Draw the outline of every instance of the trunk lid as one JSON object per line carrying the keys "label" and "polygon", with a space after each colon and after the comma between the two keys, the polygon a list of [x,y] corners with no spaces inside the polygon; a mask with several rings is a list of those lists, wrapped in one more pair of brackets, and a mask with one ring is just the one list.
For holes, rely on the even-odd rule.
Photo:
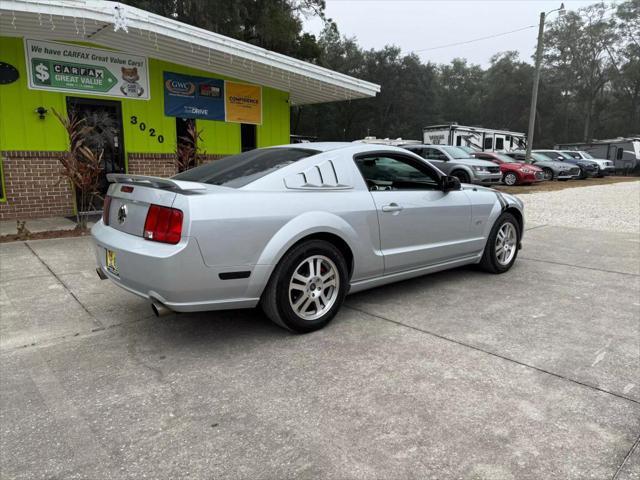
{"label": "trunk lid", "polygon": [[172,206],[179,192],[195,190],[207,190],[206,186],[196,182],[186,182],[156,177],[120,174],[111,174],[107,176],[109,181],[113,182],[108,191],[111,201],[109,209],[109,226],[122,232],[142,237],[149,207],[153,204],[168,207]]}

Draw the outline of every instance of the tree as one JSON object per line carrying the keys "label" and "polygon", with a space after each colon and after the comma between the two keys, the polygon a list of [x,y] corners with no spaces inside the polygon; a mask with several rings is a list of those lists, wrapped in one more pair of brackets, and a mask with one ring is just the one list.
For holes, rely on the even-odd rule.
{"label": "tree", "polygon": [[302,32],[302,19],[310,14],[324,18],[325,0],[176,0],[172,1],[158,0],[125,0],[124,3],[170,18],[274,51],[308,61],[316,61],[320,53],[314,35]]}
{"label": "tree", "polygon": [[582,103],[584,123],[582,140],[587,141],[592,135],[594,111],[595,102],[610,78],[612,65],[606,48],[616,41],[615,21],[607,15],[608,9],[604,3],[597,3],[574,12],[570,11],[564,16],[555,20],[545,34],[545,60],[548,67],[556,69],[559,77],[563,79],[563,89],[572,93],[577,101]]}

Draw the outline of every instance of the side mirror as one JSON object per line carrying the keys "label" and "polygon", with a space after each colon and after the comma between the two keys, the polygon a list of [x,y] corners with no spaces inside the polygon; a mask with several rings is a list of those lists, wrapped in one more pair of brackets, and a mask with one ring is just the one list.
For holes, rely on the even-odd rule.
{"label": "side mirror", "polygon": [[440,180],[440,184],[441,190],[445,193],[449,191],[460,190],[461,186],[460,180],[456,177],[452,176],[443,176]]}

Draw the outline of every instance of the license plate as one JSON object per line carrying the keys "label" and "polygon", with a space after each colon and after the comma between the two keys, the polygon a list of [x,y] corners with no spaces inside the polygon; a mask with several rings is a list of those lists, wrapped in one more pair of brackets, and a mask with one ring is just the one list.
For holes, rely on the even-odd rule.
{"label": "license plate", "polygon": [[113,251],[107,249],[106,252],[106,267],[109,272],[117,276],[119,276],[119,271],[116,258],[116,253]]}

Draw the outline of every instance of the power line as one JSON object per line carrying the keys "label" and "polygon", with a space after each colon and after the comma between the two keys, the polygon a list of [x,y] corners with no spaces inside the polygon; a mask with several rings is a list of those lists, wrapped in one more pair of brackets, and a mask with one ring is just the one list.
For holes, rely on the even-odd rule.
{"label": "power line", "polygon": [[518,29],[500,33],[488,36],[476,38],[470,40],[432,47],[423,49],[416,50],[412,50],[411,53],[416,53],[446,48],[456,46],[463,45],[494,38],[522,31],[536,27],[536,25],[529,25]]}

